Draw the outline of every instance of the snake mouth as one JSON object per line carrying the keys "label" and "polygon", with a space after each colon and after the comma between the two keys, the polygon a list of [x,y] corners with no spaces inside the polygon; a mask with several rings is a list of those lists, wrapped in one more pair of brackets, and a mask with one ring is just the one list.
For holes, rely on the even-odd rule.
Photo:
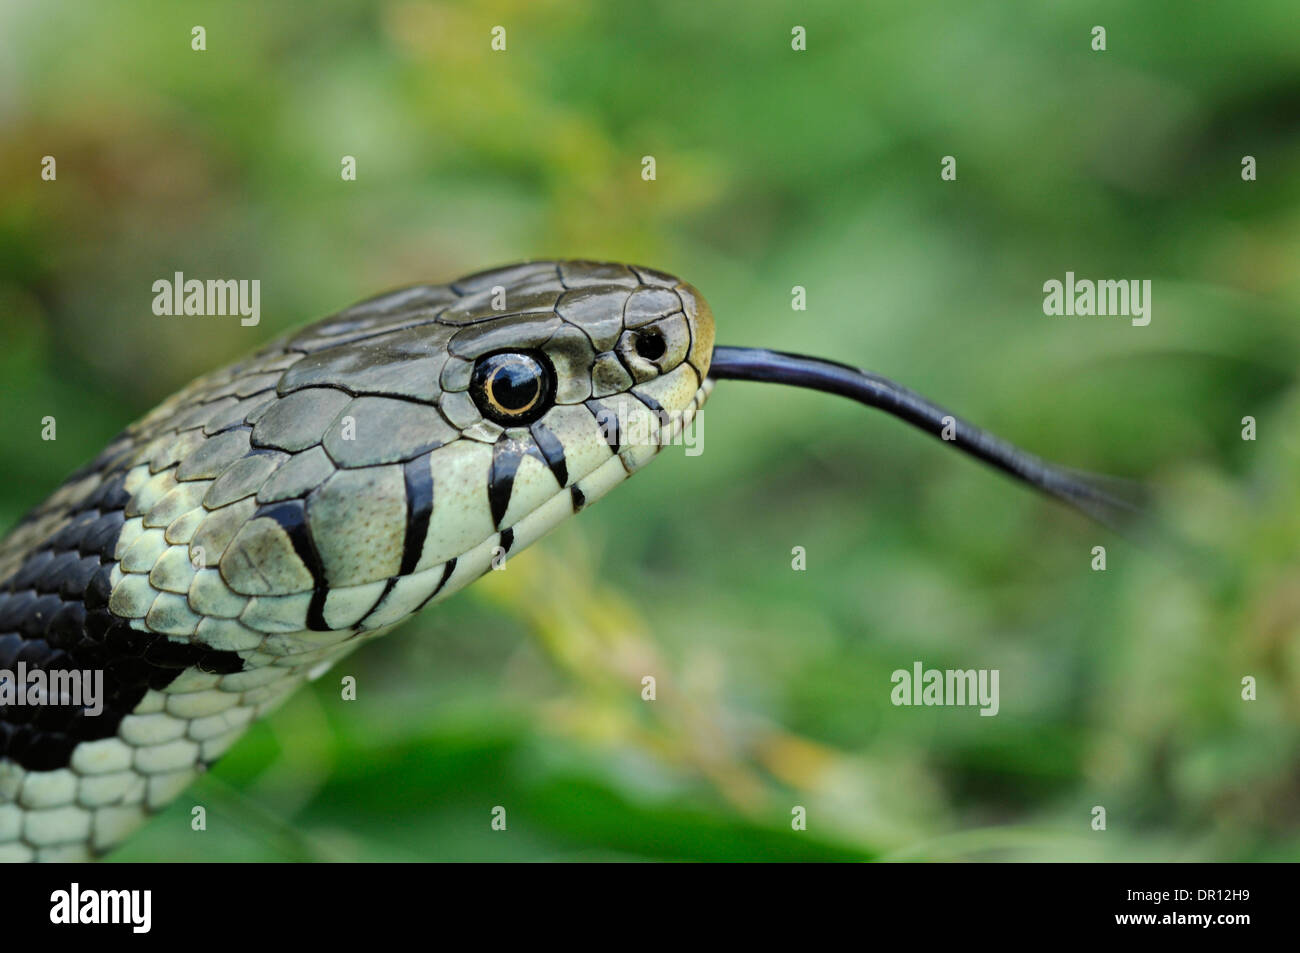
{"label": "snake mouth", "polygon": [[1084,472],[1050,463],[970,423],[916,393],[884,377],[842,363],[765,349],[719,346],[714,348],[708,377],[717,380],[729,379],[781,384],[840,395],[885,412],[942,440],[945,444],[984,463],[1114,529],[1129,528],[1148,511],[1147,491],[1142,485],[1126,480]]}

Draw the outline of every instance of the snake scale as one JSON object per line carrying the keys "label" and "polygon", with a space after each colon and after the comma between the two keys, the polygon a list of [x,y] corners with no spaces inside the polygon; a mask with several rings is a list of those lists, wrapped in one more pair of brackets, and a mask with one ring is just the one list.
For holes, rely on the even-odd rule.
{"label": "snake scale", "polygon": [[[764,380],[835,392],[881,408],[938,435],[954,418],[894,384],[844,365],[772,352],[714,347],[714,315],[692,285],[653,269],[595,262],[537,261],[486,271],[443,285],[419,285],[371,298],[266,346],[245,360],[197,379],[123,432],[0,541],[0,672],[103,673],[102,712],[65,694],[38,706],[0,703],[0,861],[86,860],[104,854],[179,794],[261,717],[357,646],[478,579],[500,554],[517,552],[642,468],[699,411],[717,378]],[[962,422],[954,445],[1093,515],[1110,500],[1079,476],[1044,463]]]}

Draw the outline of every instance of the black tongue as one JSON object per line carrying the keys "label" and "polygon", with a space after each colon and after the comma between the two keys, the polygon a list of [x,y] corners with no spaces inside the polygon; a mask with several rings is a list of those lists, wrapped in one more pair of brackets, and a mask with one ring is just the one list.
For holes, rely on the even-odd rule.
{"label": "black tongue", "polygon": [[942,440],[947,445],[979,459],[1018,480],[1069,505],[1105,525],[1118,530],[1129,528],[1148,511],[1146,489],[1135,482],[1077,471],[1049,463],[964,420],[886,378],[841,363],[764,349],[715,346],[709,372],[711,378],[755,381],[789,385],[836,394],[882,410]]}

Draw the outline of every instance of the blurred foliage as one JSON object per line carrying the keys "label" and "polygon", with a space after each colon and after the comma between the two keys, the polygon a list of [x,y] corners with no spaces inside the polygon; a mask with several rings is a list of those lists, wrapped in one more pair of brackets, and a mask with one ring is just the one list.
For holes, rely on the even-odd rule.
{"label": "blurred foliage", "polygon": [[[717,3],[587,4],[540,0],[282,4],[26,0],[0,5],[0,444],[0,525],[10,525],[132,418],[188,380],[284,330],[386,288],[543,255],[632,260],[684,275],[710,298],[724,343],[778,347],[853,361],[894,377],[1053,460],[1159,483],[1178,547],[1132,546],[889,421],[820,395],[725,383],[704,414],[705,453],[666,452],[645,474],[466,592],[355,655],[252,732],[213,772],[116,855],[122,859],[1297,859],[1300,851],[1300,396],[1295,371],[1300,342],[1300,29],[1291,0],[1236,6],[1158,2]],[[151,315],[152,281],[173,274],[261,278],[263,324]],[[889,673],[912,664],[1001,670],[1002,713],[891,707]],[[1041,284],[1070,270],[1082,277],[1152,278],[1153,322],[1043,316]],[[191,804],[210,806],[209,834],[189,834]],[[357,702],[338,701],[338,675],[358,676]],[[793,24],[808,27],[808,53],[790,51]],[[508,808],[508,833],[488,829],[492,806]],[[1108,571],[1089,571],[1092,546],[1108,547]],[[790,311],[791,286],[808,287],[808,311]],[[939,181],[943,155],[958,157],[958,181]],[[1240,701],[1241,677],[1259,679],[1259,701]],[[791,806],[808,808],[808,831],[790,831]],[[358,181],[340,181],[341,156],[357,157]],[[1240,440],[1242,416],[1259,419],[1259,441]],[[507,27],[507,52],[489,51],[489,30]],[[58,158],[57,183],[38,178],[45,154]],[[1108,28],[1108,51],[1089,50],[1095,23]],[[189,50],[192,25],[207,28],[207,52]],[[38,439],[44,415],[58,418],[58,441]],[[1258,158],[1259,182],[1240,180],[1245,154]],[[1110,814],[1105,834],[1088,828],[1096,804]],[[644,674],[657,676],[659,699],[640,700]],[[793,545],[808,549],[807,572],[790,570]],[[645,154],[657,157],[658,181],[639,178]]]}

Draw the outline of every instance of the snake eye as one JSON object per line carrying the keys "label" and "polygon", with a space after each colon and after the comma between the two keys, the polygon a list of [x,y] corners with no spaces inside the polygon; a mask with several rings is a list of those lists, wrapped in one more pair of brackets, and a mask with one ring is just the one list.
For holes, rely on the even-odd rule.
{"label": "snake eye", "polygon": [[648,361],[656,361],[666,353],[666,343],[662,333],[658,329],[650,328],[638,332],[635,338],[635,348],[637,355]]}
{"label": "snake eye", "polygon": [[556,386],[555,377],[549,361],[540,354],[517,352],[500,352],[480,357],[476,364],[471,379],[470,393],[477,407],[486,418],[504,426],[527,425],[539,419],[553,404]]}

